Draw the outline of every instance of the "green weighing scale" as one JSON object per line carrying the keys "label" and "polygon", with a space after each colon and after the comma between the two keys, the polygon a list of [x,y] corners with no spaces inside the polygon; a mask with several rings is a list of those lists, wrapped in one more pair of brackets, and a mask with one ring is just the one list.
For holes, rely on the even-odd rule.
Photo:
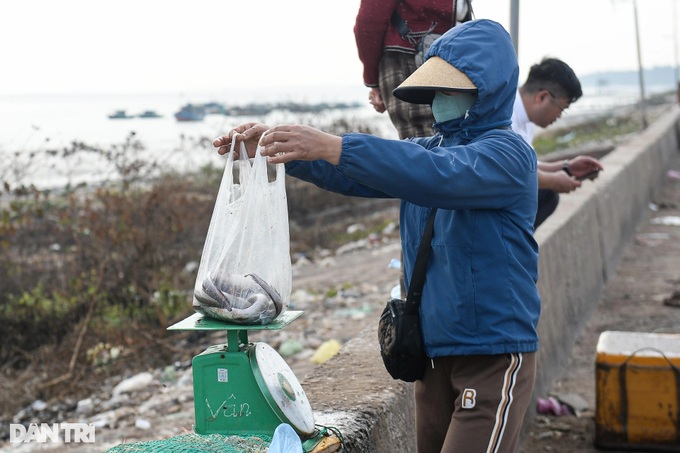
{"label": "green weighing scale", "polygon": [[309,402],[299,382],[283,358],[271,347],[264,342],[248,343],[247,330],[279,330],[302,315],[303,311],[286,311],[268,325],[240,325],[223,322],[197,313],[169,327],[168,330],[180,330],[227,331],[227,343],[211,346],[192,360],[195,415],[195,433],[202,434],[252,435],[272,435],[280,423],[288,423],[303,438],[313,436],[315,429],[313,413]]}

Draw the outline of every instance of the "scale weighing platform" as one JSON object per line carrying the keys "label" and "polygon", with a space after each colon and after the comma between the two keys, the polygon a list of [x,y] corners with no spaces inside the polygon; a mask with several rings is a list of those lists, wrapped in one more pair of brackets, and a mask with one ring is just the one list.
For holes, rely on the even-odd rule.
{"label": "scale weighing platform", "polygon": [[227,331],[227,343],[211,346],[192,360],[195,415],[195,432],[199,434],[260,435],[271,436],[281,423],[288,423],[303,439],[312,436],[315,430],[313,413],[309,402],[299,382],[283,358],[271,347],[264,342],[248,343],[247,330],[279,330],[302,315],[304,311],[286,311],[268,325],[241,325],[224,322],[197,313],[169,327],[168,330],[182,330]]}

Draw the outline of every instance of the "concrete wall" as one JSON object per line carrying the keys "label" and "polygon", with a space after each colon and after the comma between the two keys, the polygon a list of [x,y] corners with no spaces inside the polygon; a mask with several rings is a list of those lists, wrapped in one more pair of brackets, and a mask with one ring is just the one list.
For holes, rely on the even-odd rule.
{"label": "concrete wall", "polygon": [[624,250],[631,240],[638,225],[649,213],[648,206],[653,196],[660,188],[670,160],[679,152],[678,133],[680,114],[674,109],[626,144],[618,147],[601,159],[605,169],[594,183],[586,183],[577,191],[562,197],[557,210],[536,232],[535,236],[540,245],[539,272],[539,289],[542,299],[542,312],[539,324],[540,347],[539,356],[539,370],[534,395],[546,395],[555,377],[568,358],[576,337],[595,308],[605,284],[615,272]]}
{"label": "concrete wall", "polygon": [[[534,396],[547,395],[553,381],[566,361],[578,334],[593,311],[608,279],[615,271],[623,252],[640,222],[646,218],[650,201],[661,185],[670,160],[679,151],[680,112],[674,109],[651,125],[627,144],[616,148],[601,159],[605,169],[595,183],[586,182],[578,191],[561,197],[557,211],[538,229],[535,236],[540,246],[539,273],[539,288],[542,298],[542,313],[539,326],[540,346],[538,372]],[[339,354],[306,377],[302,384],[315,412],[316,423],[339,428],[349,452],[370,452],[411,453],[415,451],[413,386],[392,379],[384,370],[377,343],[376,324],[345,345]],[[536,416],[532,406],[526,422]]]}

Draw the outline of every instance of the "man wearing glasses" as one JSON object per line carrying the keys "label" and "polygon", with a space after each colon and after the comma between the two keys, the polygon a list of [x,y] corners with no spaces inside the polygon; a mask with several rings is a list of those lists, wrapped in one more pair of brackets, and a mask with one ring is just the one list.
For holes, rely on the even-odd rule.
{"label": "man wearing glasses", "polygon": [[[525,84],[518,89],[512,117],[512,129],[523,137],[527,143],[532,144],[536,125],[545,128],[560,118],[568,107],[582,96],[581,85],[573,70],[564,62],[555,58],[545,58],[539,63],[532,66]],[[559,201],[559,193],[568,193],[580,187],[583,179],[594,179],[603,168],[598,159],[583,155],[563,162],[538,162],[539,179],[538,208],[534,228],[536,229],[556,208]]]}

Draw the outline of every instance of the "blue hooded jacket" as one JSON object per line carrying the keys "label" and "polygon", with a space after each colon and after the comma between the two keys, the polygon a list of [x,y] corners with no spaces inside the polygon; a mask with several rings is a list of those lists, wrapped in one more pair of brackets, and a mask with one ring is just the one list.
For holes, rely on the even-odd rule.
{"label": "blue hooded jacket", "polygon": [[466,117],[435,124],[436,133],[433,137],[404,140],[389,140],[369,135],[353,133],[343,135],[341,160],[336,167],[324,161],[287,163],[287,173],[334,192],[363,197],[392,197],[401,199],[400,225],[405,281],[408,286],[418,248],[430,210],[438,207],[420,310],[423,334],[427,355],[432,358],[441,356],[532,352],[538,349],[537,325],[540,311],[540,298],[536,287],[538,247],[533,237],[533,224],[537,207],[537,159],[533,150],[520,136],[509,129],[519,70],[509,35],[498,23],[488,20],[476,20],[454,27],[433,44],[427,55],[441,57],[466,74],[478,88],[478,96]]}

